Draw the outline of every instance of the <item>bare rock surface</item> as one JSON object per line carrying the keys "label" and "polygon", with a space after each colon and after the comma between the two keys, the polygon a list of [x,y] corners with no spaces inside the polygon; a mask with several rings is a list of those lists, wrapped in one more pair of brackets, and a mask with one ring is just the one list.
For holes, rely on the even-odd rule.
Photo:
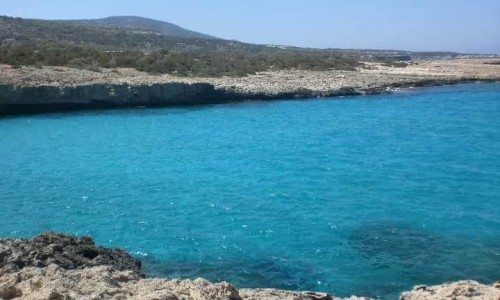
{"label": "bare rock surface", "polygon": [[366,67],[353,71],[332,70],[327,71],[288,70],[266,71],[244,77],[223,77],[217,78],[195,77],[178,77],[166,74],[154,75],[132,69],[123,68],[111,69],[101,69],[100,72],[64,67],[47,67],[39,68],[27,66],[17,69],[13,69],[7,65],[0,65],[0,84],[7,84],[21,87],[52,86],[62,87],[98,84],[118,85],[127,84],[132,86],[171,83],[182,83],[186,84],[203,83],[211,84],[217,89],[240,91],[251,93],[279,93],[284,91],[289,92],[303,89],[320,92],[336,90],[343,88],[367,88],[397,83],[409,83],[424,80],[500,80],[500,65],[488,64],[495,59],[456,59],[454,60],[426,61],[415,62],[404,68],[389,67],[379,63],[365,62]]}
{"label": "bare rock surface", "polygon": [[166,74],[154,75],[127,68],[109,69],[102,69],[98,72],[64,67],[46,67],[40,68],[25,66],[16,70],[7,65],[0,65],[0,115],[47,112],[52,111],[110,108],[122,107],[153,106],[192,105],[224,103],[245,100],[263,100],[343,96],[386,93],[401,88],[431,86],[476,81],[500,81],[500,65],[488,63],[491,59],[457,59],[455,60],[413,62],[404,68],[389,67],[379,63],[367,62],[355,71],[330,70],[326,71],[284,70],[267,71],[244,77],[203,78],[199,77],[182,78]]}
{"label": "bare rock surface", "polygon": [[167,300],[202,299],[223,299],[232,300],[241,299],[235,288],[226,283],[219,283],[213,284],[203,279],[189,280],[181,280],[143,279],[131,271],[118,271],[109,266],[90,267],[80,270],[65,270],[53,264],[43,268],[28,267],[0,278],[0,297],[4,299],[77,299],[85,300],[96,299],[163,299]]}
{"label": "bare rock surface", "polygon": [[[0,277],[0,299],[31,299],[35,300],[50,299],[79,299],[83,300],[106,299],[131,299],[138,300],[142,299],[183,300],[341,300],[324,293],[302,292],[293,292],[270,289],[247,289],[239,291],[227,282],[213,283],[203,279],[187,280],[143,279],[131,271],[118,271],[108,266],[91,267],[80,270],[65,270],[54,264],[44,268],[28,267],[16,272]],[[366,298],[353,297],[349,300],[361,300]]]}
{"label": "bare rock surface", "polygon": [[312,292],[298,292],[281,290],[273,289],[240,289],[239,292],[240,296],[245,300],[341,300],[339,299],[348,300],[369,300],[369,298],[352,296],[348,298],[340,298],[334,297],[326,293]]}
{"label": "bare rock surface", "polygon": [[500,281],[490,286],[484,285],[474,281],[469,280],[467,281],[461,281],[453,283],[447,283],[442,285],[430,286],[417,286],[412,289],[412,291],[402,293],[399,300],[435,300],[440,299],[444,300],[448,299],[453,300],[500,300]]}
{"label": "bare rock surface", "polygon": [[143,277],[144,275],[141,270],[141,263],[122,250],[118,249],[110,249],[94,245],[93,239],[86,237],[76,237],[49,232],[40,235],[30,240],[26,239],[0,239],[0,276],[6,274],[20,270],[26,267],[45,267],[52,264],[58,265],[60,268],[69,270],[101,265],[112,266],[118,270],[130,270]]}
{"label": "bare rock surface", "polygon": [[235,287],[226,282],[218,283],[212,283],[203,279],[190,280],[144,279],[140,263],[124,251],[96,246],[90,237],[76,237],[48,232],[30,239],[0,239],[0,299],[154,299],[177,300],[210,300],[214,299],[229,300],[252,299],[332,300],[337,298],[333,298],[327,294],[307,292],[291,292],[268,289],[256,290],[247,289],[242,297]]}
{"label": "bare rock surface", "polygon": [[[237,289],[227,282],[213,283],[200,278],[194,280],[162,279],[158,278],[148,279],[143,278],[141,268],[137,261],[123,251],[95,246],[91,238],[85,237],[78,238],[54,233],[44,233],[30,240],[22,239],[0,239],[0,299],[66,300],[73,299],[89,300],[106,299],[120,299],[196,300],[342,300],[325,293],[313,292],[299,292],[270,289]],[[399,300],[436,300],[441,299],[470,300],[500,300],[500,282],[490,286],[484,285],[474,281],[461,281],[435,286],[417,286],[413,290],[402,294]],[[369,300],[366,298],[352,296],[343,300]]]}

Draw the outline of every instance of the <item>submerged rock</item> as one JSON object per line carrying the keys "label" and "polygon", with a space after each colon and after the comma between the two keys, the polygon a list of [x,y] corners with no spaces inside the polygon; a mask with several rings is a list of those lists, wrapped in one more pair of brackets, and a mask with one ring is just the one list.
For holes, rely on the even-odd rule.
{"label": "submerged rock", "polygon": [[227,280],[236,285],[240,285],[249,288],[271,287],[286,290],[314,290],[315,286],[312,282],[324,281],[321,272],[309,264],[301,261],[287,259],[286,261],[281,260],[270,257],[263,257],[255,258],[243,256],[220,259],[206,259],[206,262],[174,262],[156,261],[154,257],[148,256],[142,260],[143,267],[147,270],[148,274],[158,277],[171,277],[196,278],[200,277],[215,282]]}
{"label": "submerged rock", "polygon": [[399,262],[412,263],[418,266],[424,261],[428,260],[430,256],[442,256],[445,251],[445,247],[442,243],[442,238],[438,236],[408,225],[382,221],[380,222],[366,224],[354,230],[349,237],[349,243],[363,255],[369,257],[376,257],[380,260],[384,260],[388,263]]}

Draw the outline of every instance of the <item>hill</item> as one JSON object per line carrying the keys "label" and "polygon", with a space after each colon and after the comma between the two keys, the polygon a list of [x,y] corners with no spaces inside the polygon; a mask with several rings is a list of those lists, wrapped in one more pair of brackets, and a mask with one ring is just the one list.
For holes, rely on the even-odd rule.
{"label": "hill", "polygon": [[405,67],[414,57],[439,58],[456,56],[456,53],[416,53],[404,51],[360,50],[336,49],[317,49],[283,46],[251,44],[214,38],[183,29],[170,23],[137,17],[112,17],[94,20],[52,21],[0,16],[0,62],[17,67],[25,65],[45,66],[66,66],[97,71],[101,68],[113,68],[118,67],[131,68],[152,73],[165,73],[180,76],[198,76],[209,77],[232,76],[244,76],[262,71],[291,69],[320,71],[331,70],[354,70],[364,64],[360,61],[383,61],[392,66]]}
{"label": "hill", "polygon": [[96,70],[100,68],[127,67],[152,73],[166,73],[181,76],[242,76],[271,69],[296,69],[319,70],[337,69],[342,70],[353,70],[360,65],[358,56],[351,53],[341,53],[335,50],[324,50],[293,48],[284,49],[262,45],[256,45],[219,39],[191,38],[164,35],[149,29],[104,27],[64,22],[15,18],[2,16],[0,20],[0,62],[15,66],[32,65],[66,66]]}
{"label": "hill", "polygon": [[58,20],[58,22],[75,24],[80,25],[85,25],[108,28],[134,29],[141,30],[148,30],[157,32],[163,35],[188,38],[211,39],[217,39],[216,37],[185,29],[177,25],[168,22],[133,16],[114,16],[100,19],[76,20]]}

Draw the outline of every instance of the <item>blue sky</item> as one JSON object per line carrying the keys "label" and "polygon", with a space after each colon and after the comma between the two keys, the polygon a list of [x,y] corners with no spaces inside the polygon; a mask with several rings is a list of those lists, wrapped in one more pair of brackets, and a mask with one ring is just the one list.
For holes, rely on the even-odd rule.
{"label": "blue sky", "polygon": [[0,14],[27,18],[62,19],[96,18],[114,15],[135,15],[168,21],[189,29],[224,38],[263,44],[281,44],[310,47],[392,49],[438,51],[452,51],[476,53],[493,53],[500,54],[500,0],[306,0],[302,1],[266,0],[155,0],[148,1],[106,0],[45,0],[0,0]]}

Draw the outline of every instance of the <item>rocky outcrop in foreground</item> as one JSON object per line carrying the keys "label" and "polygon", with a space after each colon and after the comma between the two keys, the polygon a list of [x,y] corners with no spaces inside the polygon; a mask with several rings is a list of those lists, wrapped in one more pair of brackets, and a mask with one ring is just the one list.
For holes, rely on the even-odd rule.
{"label": "rocky outcrop in foreground", "polygon": [[486,286],[474,281],[461,281],[453,283],[450,283],[428,287],[423,285],[414,287],[411,291],[402,293],[399,300],[425,300],[448,299],[458,300],[483,299],[500,300],[500,281],[498,281],[494,284],[490,286]]}
{"label": "rocky outcrop in foreground", "polygon": [[[192,300],[330,300],[340,299],[324,293],[287,291],[272,289],[237,289],[229,283],[212,283],[203,279],[189,280],[144,279],[139,263],[123,251],[95,246],[92,240],[87,237],[78,238],[54,233],[45,233],[30,240],[14,239],[0,239],[0,299],[137,299]],[[401,295],[402,300],[453,299],[500,300],[500,281],[491,287],[472,281],[463,281],[433,287],[419,286]],[[353,296],[347,299],[356,300],[367,299]]]}
{"label": "rocky outcrop in foreground", "polygon": [[141,263],[122,250],[118,249],[110,249],[94,245],[93,239],[86,237],[79,238],[60,234],[46,233],[35,237],[31,240],[19,239],[0,239],[0,276],[16,272],[28,267],[33,267],[42,268],[52,265],[56,265],[63,269],[69,270],[80,269],[97,266],[109,266],[119,271],[131,271],[144,278],[141,268]]}

